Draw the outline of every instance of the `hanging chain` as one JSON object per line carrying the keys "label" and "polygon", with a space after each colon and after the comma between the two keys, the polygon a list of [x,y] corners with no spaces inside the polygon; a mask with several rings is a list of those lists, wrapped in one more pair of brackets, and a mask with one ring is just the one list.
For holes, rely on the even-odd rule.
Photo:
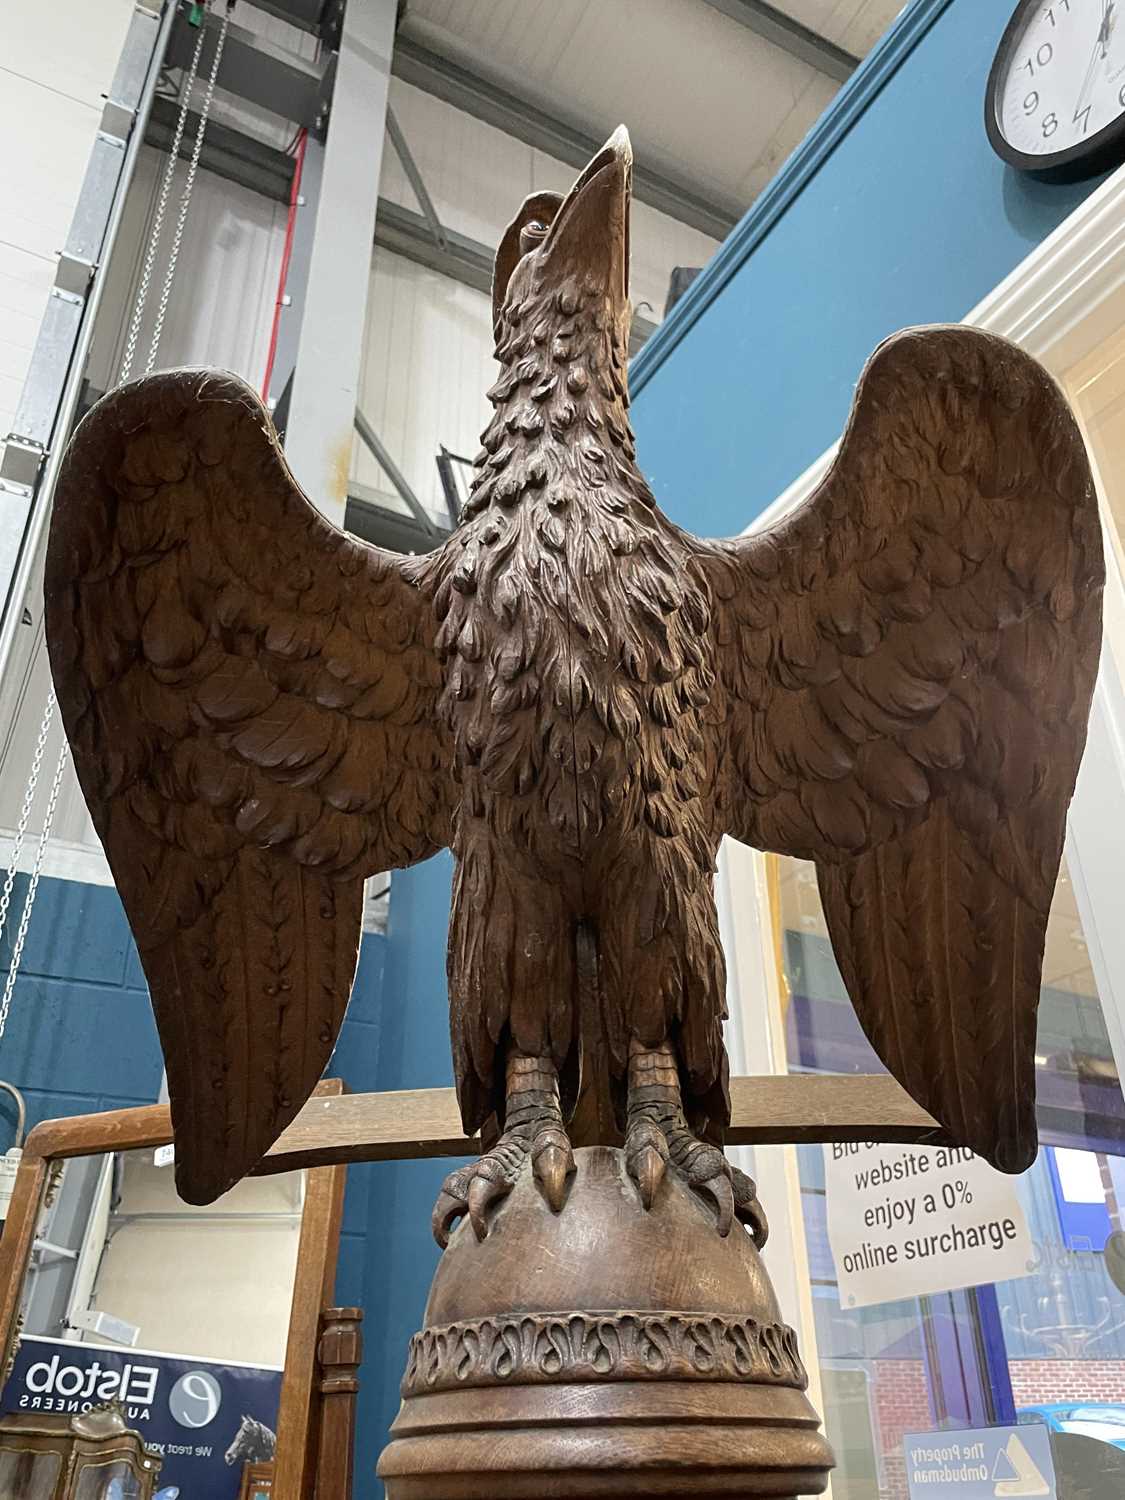
{"label": "hanging chain", "polygon": [[0,938],[2,938],[6,924],[19,860],[24,842],[40,774],[45,746],[56,703],[53,687],[48,696],[18,822],[13,846],[7,867],[2,891],[0,895]]}
{"label": "hanging chain", "polygon": [[[55,814],[64,771],[69,757],[69,745],[64,733],[56,764],[43,824],[36,852],[29,884],[23,907],[0,1005],[0,1039],[4,1033],[40,880],[45,851]],[[47,724],[54,707],[54,694],[52,690],[48,700],[48,709],[44,716]],[[40,743],[37,747],[41,763],[42,747],[45,737],[41,731]],[[6,885],[4,894],[11,895]]]}
{"label": "hanging chain", "polygon": [[127,380],[133,363],[156,256],[163,227],[163,223],[196,79],[206,29],[205,25],[200,25],[188,72],[184,83],[181,104],[165,168],[144,261],[136,300],[130,324],[118,380],[119,385]]}
{"label": "hanging chain", "polygon": [[[118,385],[128,378],[134,361],[168,203],[198,71],[206,29],[201,24],[184,84],[182,99],[157,202],[120,369]],[[150,374],[155,366],[191,199],[233,5],[228,1],[218,37],[180,203],[144,374]],[[64,772],[69,758],[69,745],[64,732],[50,789],[46,810],[0,1001],[0,1039],[4,1034],[42,872],[45,851],[57,808]],[[57,705],[54,688],[48,693],[11,852],[0,892],[0,940],[6,928],[18,868],[40,779],[45,748]]]}
{"label": "hanging chain", "polygon": [[[144,371],[145,375],[151,374],[154,368],[174,278],[191,196],[201,154],[219,69],[229,25],[231,8],[228,4],[221,23],[200,115],[199,123],[181,199],[173,240],[162,288],[148,357]],[[189,94],[185,90],[185,101]]]}

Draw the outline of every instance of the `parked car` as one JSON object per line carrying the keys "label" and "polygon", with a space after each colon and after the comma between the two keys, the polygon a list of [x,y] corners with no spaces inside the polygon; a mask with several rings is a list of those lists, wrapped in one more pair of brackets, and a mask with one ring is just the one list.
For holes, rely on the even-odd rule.
{"label": "parked car", "polygon": [[1088,1402],[1065,1402],[1043,1404],[1017,1409],[1017,1421],[1022,1425],[1044,1423],[1051,1431],[1081,1435],[1110,1444],[1125,1451],[1125,1404]]}

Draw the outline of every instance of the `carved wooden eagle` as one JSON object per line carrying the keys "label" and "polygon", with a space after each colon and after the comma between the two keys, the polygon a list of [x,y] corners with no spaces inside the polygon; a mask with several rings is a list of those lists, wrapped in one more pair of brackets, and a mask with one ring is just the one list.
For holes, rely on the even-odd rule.
{"label": "carved wooden eagle", "polygon": [[251,389],[229,374],[183,370],[144,379],[107,395],[76,432],[58,487],[46,582],[51,664],[80,779],[140,948],[167,1060],[182,1196],[212,1200],[255,1163],[301,1107],[331,1054],[354,977],[364,876],[452,848],[456,869],[448,952],[453,1055],[465,1130],[495,1122],[492,1149],[449,1177],[434,1213],[438,1238],[466,1211],[478,1232],[527,1159],[553,1208],[562,1205],[572,1158],[567,1128],[584,1051],[596,1133],[611,1134],[617,1101],[630,1171],[647,1206],[670,1168],[711,1196],[723,1233],[736,1214],[765,1238],[752,1184],[716,1148],[725,1119],[724,968],[712,888],[721,836],[815,862],[832,942],[858,1015],[884,1063],[953,1136],[1008,1172],[1026,1168],[1036,1152],[1033,1051],[1044,936],[1099,654],[1102,569],[1098,512],[1083,442],[1057,388],[1036,363],[1002,339],[956,326],[910,330],[883,343],[864,370],[838,458],[809,501],[769,530],[730,541],[700,541],[663,517],[635,460],[626,392],[630,146],[619,130],[566,195],[529,197],[498,248],[494,301],[498,377],[470,498],[455,534],[426,557],[393,556],[340,533],[313,508],[288,471],[268,416]]}

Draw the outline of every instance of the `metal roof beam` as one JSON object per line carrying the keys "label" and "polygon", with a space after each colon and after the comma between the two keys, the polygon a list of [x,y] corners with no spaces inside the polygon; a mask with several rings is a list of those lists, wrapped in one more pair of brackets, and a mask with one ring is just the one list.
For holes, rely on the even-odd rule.
{"label": "metal roof beam", "polygon": [[[296,123],[313,128],[323,107],[324,68],[235,24],[230,22],[217,80],[218,87]],[[167,68],[188,68],[198,33],[187,21],[187,12],[180,12],[173,27],[166,58]],[[208,11],[204,23],[206,30],[199,65],[200,77],[208,77],[222,20],[215,11]]]}
{"label": "metal roof beam", "polygon": [[421,172],[392,110],[389,105],[386,114],[386,130],[429,226],[432,237],[444,249],[446,245],[445,231]]}
{"label": "metal roof beam", "polygon": [[[213,119],[209,119],[200,161],[202,167],[225,179],[283,204],[289,202],[294,166],[293,158],[280,150]],[[174,100],[158,95],[153,103],[145,138],[146,143],[166,153],[171,148],[179,106]],[[179,152],[181,158],[190,159],[199,126],[199,112],[189,110]]]}
{"label": "metal roof beam", "polygon": [[326,8],[326,0],[250,0],[255,8],[285,21],[297,28],[313,34],[319,33]]}
{"label": "metal roof beam", "polygon": [[374,242],[377,247],[402,256],[485,294],[490,294],[494,256],[485,246],[446,228],[444,248],[436,241],[424,216],[382,197],[377,210]]}
{"label": "metal roof beam", "polygon": [[[391,63],[394,76],[575,168],[583,168],[604,144],[568,122],[545,113],[535,104],[500,87],[410,38],[399,30]],[[636,199],[719,240],[726,237],[745,209],[739,205],[707,197],[683,180],[634,163],[633,189]]]}
{"label": "metal roof beam", "polygon": [[758,36],[840,83],[846,82],[859,65],[860,59],[764,0],[704,0],[711,6]]}

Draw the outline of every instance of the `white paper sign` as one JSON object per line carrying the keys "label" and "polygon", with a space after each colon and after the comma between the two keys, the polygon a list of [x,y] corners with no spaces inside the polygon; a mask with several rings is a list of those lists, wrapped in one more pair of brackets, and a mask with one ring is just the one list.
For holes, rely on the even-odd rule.
{"label": "white paper sign", "polygon": [[835,1263],[841,1307],[863,1307],[910,1297],[1013,1279],[1028,1274],[1035,1253],[1013,1180],[963,1148],[918,1148],[876,1144],[833,1144],[824,1146],[828,1234]]}

